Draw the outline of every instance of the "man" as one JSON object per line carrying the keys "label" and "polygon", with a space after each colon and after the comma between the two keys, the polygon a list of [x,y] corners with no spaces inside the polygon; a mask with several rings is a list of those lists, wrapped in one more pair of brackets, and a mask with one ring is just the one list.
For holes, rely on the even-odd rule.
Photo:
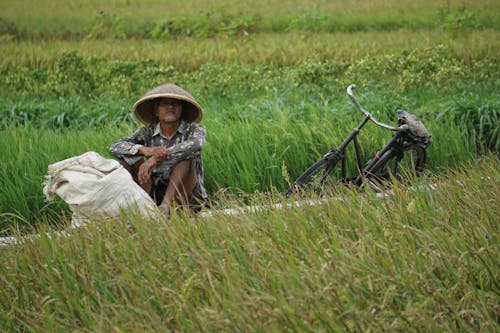
{"label": "man", "polygon": [[110,147],[110,153],[119,159],[120,163],[132,174],[134,180],[153,198],[163,214],[168,215],[173,202],[183,205],[194,204],[199,205],[205,201],[207,197],[203,179],[204,173],[201,153],[206,141],[206,132],[204,127],[198,124],[202,117],[202,109],[191,94],[174,84],[164,84],[148,92],[134,104],[133,111],[136,118],[146,125],[130,136],[121,139]]}

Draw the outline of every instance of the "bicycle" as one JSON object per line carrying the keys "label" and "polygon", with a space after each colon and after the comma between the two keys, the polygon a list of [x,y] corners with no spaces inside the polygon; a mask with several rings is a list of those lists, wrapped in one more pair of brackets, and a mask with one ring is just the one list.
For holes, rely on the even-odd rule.
{"label": "bicycle", "polygon": [[[286,198],[295,193],[300,193],[312,191],[318,192],[327,186],[341,184],[352,184],[359,187],[363,187],[367,184],[379,192],[383,191],[383,184],[388,180],[396,178],[402,179],[403,176],[416,177],[424,170],[427,156],[426,149],[432,142],[432,137],[422,122],[418,120],[416,116],[405,110],[397,110],[398,123],[397,127],[386,124],[378,120],[361,106],[352,91],[357,87],[352,83],[347,89],[347,93],[356,108],[364,114],[364,118],[359,124],[338,147],[332,147],[323,157],[313,164],[295,180],[285,193]],[[358,138],[359,131],[370,121],[381,127],[395,132],[389,142],[363,167],[361,155],[361,148]],[[354,144],[358,174],[347,177],[347,171],[346,150],[352,141]],[[341,166],[340,177],[336,179],[331,179],[333,171],[340,162]]]}

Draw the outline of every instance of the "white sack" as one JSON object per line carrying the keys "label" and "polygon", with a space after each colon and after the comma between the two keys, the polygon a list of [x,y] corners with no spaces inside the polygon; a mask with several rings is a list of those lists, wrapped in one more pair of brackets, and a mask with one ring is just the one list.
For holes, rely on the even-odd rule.
{"label": "white sack", "polygon": [[85,217],[101,217],[108,218],[119,217],[120,211],[131,209],[142,215],[147,216],[157,211],[156,205],[150,197],[132,178],[129,172],[125,169],[115,160],[104,158],[97,153],[93,151],[55,163],[48,166],[48,181],[43,190],[46,200],[52,200],[57,196],[61,197],[69,206],[74,213],[73,224],[79,225]]}

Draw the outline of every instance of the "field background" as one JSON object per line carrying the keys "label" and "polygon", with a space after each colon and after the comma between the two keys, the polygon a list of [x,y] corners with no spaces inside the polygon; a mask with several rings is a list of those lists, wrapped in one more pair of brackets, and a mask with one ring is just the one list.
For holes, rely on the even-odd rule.
{"label": "field background", "polygon": [[[174,82],[190,91],[202,105],[208,140],[204,155],[207,188],[217,207],[284,202],[280,194],[289,183],[331,146],[340,143],[361,118],[345,95],[346,86],[355,82],[361,104],[384,122],[394,122],[396,108],[410,109],[423,120],[433,135],[427,172],[419,183],[438,183],[436,192],[410,191],[401,184],[393,201],[380,202],[369,192],[365,197],[341,188],[323,206],[269,211],[237,217],[217,216],[191,224],[183,216],[174,216],[170,225],[135,219],[90,228],[63,239],[43,238],[0,252],[4,264],[0,269],[0,327],[6,331],[157,331],[166,327],[175,331],[369,331],[498,331],[499,314],[498,186],[500,55],[500,3],[496,1],[367,1],[363,3],[340,1],[51,1],[3,1],[0,17],[0,175],[0,234],[6,235],[64,228],[71,213],[62,201],[45,202],[41,187],[49,164],[92,150],[108,157],[108,145],[139,127],[129,112],[132,105],[145,91],[165,82]],[[361,133],[365,159],[391,137],[388,132],[369,124]],[[138,232],[130,236],[125,223],[132,223]]]}

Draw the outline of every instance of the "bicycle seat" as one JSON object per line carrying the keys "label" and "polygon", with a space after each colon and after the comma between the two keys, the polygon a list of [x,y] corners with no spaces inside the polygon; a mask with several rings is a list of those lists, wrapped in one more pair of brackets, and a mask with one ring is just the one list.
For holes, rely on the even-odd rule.
{"label": "bicycle seat", "polygon": [[408,131],[412,138],[419,142],[423,143],[427,145],[431,143],[432,139],[431,135],[422,122],[413,114],[407,111],[398,108],[397,113],[398,121],[399,125],[407,124],[409,127]]}

